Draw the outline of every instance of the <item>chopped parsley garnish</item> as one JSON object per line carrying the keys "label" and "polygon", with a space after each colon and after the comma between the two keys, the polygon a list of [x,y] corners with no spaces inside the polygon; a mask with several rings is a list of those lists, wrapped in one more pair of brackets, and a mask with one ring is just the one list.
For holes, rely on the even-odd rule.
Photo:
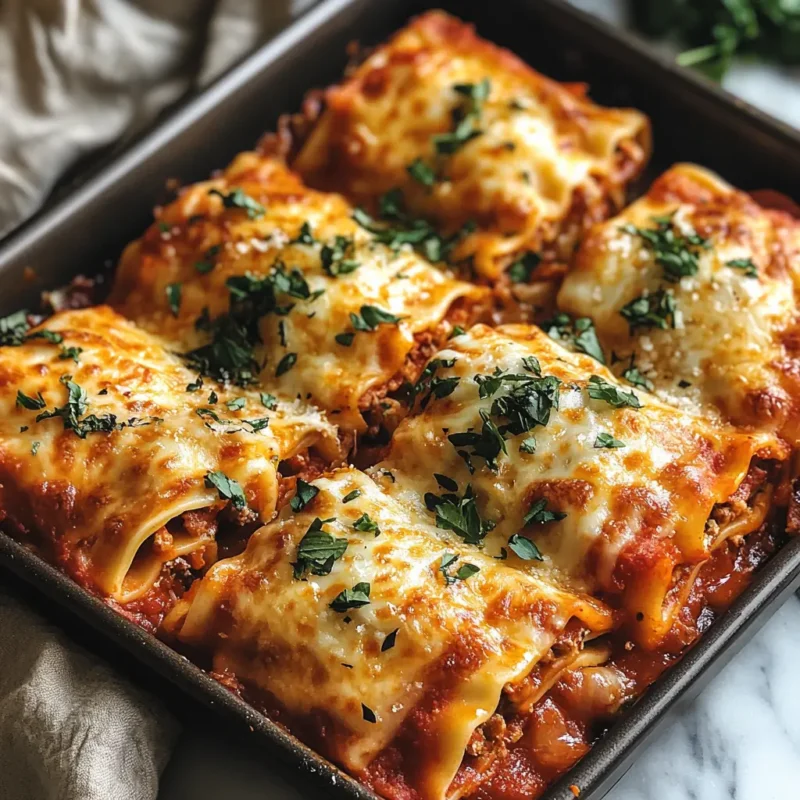
{"label": "chopped parsley garnish", "polygon": [[473,564],[466,562],[459,567],[454,574],[448,570],[458,559],[457,555],[450,553],[444,553],[441,558],[439,569],[448,585],[452,585],[459,580],[465,581],[481,570],[480,568]]}
{"label": "chopped parsley garnish", "polygon": [[567,515],[563,512],[547,510],[547,498],[541,498],[532,504],[528,512],[523,519],[524,525],[539,524],[543,524],[564,519]]}
{"label": "chopped parsley garnish", "polygon": [[615,408],[629,407],[634,408],[641,408],[642,404],[634,392],[627,392],[615,386],[597,375],[592,375],[589,380],[587,387],[589,397],[596,400],[604,401]]}
{"label": "chopped parsley garnish", "polygon": [[361,266],[359,262],[348,256],[353,251],[354,243],[351,237],[336,235],[333,244],[327,244],[322,247],[320,254],[322,267],[327,274],[334,277],[351,273]]}
{"label": "chopped parsley garnish", "polygon": [[402,192],[398,189],[393,189],[382,196],[379,203],[379,220],[375,220],[363,208],[356,208],[353,213],[353,218],[359,225],[373,234],[376,240],[396,250],[407,243],[428,260],[432,262],[447,262],[456,245],[467,235],[475,230],[475,223],[468,223],[450,237],[441,237],[428,221],[410,217],[405,210]]}
{"label": "chopped parsley garnish", "polygon": [[436,526],[442,529],[453,531],[467,543],[481,546],[486,535],[495,527],[495,522],[488,520],[483,520],[480,516],[472,487],[468,484],[462,498],[454,492],[438,496],[432,493],[426,493],[424,498],[427,508],[436,514]]}
{"label": "chopped parsley garnish", "polygon": [[261,392],[260,395],[260,401],[264,407],[270,410],[274,410],[277,406],[277,398],[273,395],[269,393]]}
{"label": "chopped parsley garnish", "polygon": [[638,328],[653,328],[664,329],[677,327],[681,319],[675,298],[671,290],[660,289],[655,292],[639,296],[625,305],[620,310],[620,314],[627,320],[631,334]]}
{"label": "chopped parsley garnish", "polygon": [[542,561],[543,557],[536,544],[530,539],[519,534],[514,534],[509,538],[508,543],[509,548],[520,558],[524,560],[533,560]]}
{"label": "chopped parsley garnish", "polygon": [[222,419],[216,412],[209,408],[201,408],[196,409],[195,413],[205,420],[204,424],[211,430],[217,430],[212,424],[207,421],[209,419],[221,426],[221,432],[228,434],[232,434],[241,431],[245,431],[250,433],[254,433],[268,427],[269,421],[268,417],[259,418],[251,420],[235,419]]}
{"label": "chopped parsley garnish", "polygon": [[452,111],[452,118],[454,127],[451,132],[435,135],[432,140],[437,153],[447,155],[454,153],[470,140],[482,134],[482,130],[476,127],[481,115],[483,102],[488,98],[491,88],[490,80],[486,78],[479,83],[456,84],[451,88],[461,96],[460,104]]}
{"label": "chopped parsley garnish", "polygon": [[31,455],[35,456],[38,453],[41,443],[40,441],[35,441],[32,443],[31,450]]}
{"label": "chopped parsley garnish", "polygon": [[334,519],[322,520],[316,517],[299,543],[297,549],[296,562],[292,563],[294,578],[301,579],[307,571],[315,575],[322,576],[330,574],[335,561],[342,557],[348,546],[348,540],[344,538],[338,538],[325,531],[323,526]]}
{"label": "chopped parsley garnish", "polygon": [[622,377],[632,385],[652,391],[654,387],[652,382],[647,378],[632,364],[622,372]]}
{"label": "chopped parsley garnish", "polygon": [[363,513],[353,524],[353,528],[359,531],[372,533],[377,537],[381,533],[380,528],[376,522],[370,518],[369,514]]}
{"label": "chopped parsley garnish", "polygon": [[43,398],[41,393],[39,392],[36,397],[30,397],[20,390],[18,390],[16,400],[16,405],[24,408],[28,410],[40,410],[46,407],[46,403]]}
{"label": "chopped parsley garnish", "polygon": [[682,233],[674,226],[674,214],[653,218],[657,228],[639,228],[629,224],[622,227],[623,232],[642,238],[653,255],[655,262],[662,267],[664,278],[672,282],[677,282],[683,277],[697,274],[699,267],[698,256],[702,250],[710,248],[710,242],[693,231]]}
{"label": "chopped parsley garnish", "polygon": [[507,274],[511,283],[528,283],[533,273],[541,261],[541,257],[538,253],[532,252],[527,252],[509,266],[507,270]]}
{"label": "chopped parsley garnish", "polygon": [[62,418],[64,430],[72,430],[80,439],[85,439],[88,434],[94,432],[109,432],[121,429],[126,423],[117,423],[116,415],[110,414],[98,416],[93,414],[80,418],[86,413],[88,406],[88,399],[85,390],[71,380],[71,375],[65,375],[60,378],[61,383],[65,385],[68,394],[67,401],[63,406],[55,408],[51,411],[44,411],[36,417],[36,422],[52,418]]}
{"label": "chopped parsley garnish", "polygon": [[746,277],[758,278],[759,276],[757,267],[750,257],[743,259],[734,259],[724,263],[726,266],[734,269],[741,270]]}
{"label": "chopped parsley garnish", "polygon": [[277,366],[275,373],[276,377],[280,377],[291,369],[296,364],[297,358],[297,353],[287,353],[280,361]]}
{"label": "chopped parsley garnish", "polygon": [[520,444],[519,448],[520,452],[527,454],[534,454],[536,451],[536,439],[533,435],[524,439]]}
{"label": "chopped parsley garnish", "polygon": [[316,241],[313,237],[310,224],[306,220],[301,227],[298,236],[289,243],[296,244],[313,245]]}
{"label": "chopped parsley garnish", "polygon": [[594,448],[599,449],[605,448],[608,449],[617,449],[626,447],[626,443],[614,437],[610,434],[603,432],[599,432],[596,437],[594,444]]}
{"label": "chopped parsley garnish", "polygon": [[241,511],[247,507],[247,501],[243,490],[240,484],[234,479],[227,477],[223,471],[214,471],[208,473],[205,477],[205,485],[209,488],[215,488],[221,498],[229,500],[234,509]]}
{"label": "chopped parsley garnish", "polygon": [[43,339],[53,344],[61,344],[63,341],[63,337],[60,333],[46,329],[43,329],[27,335],[25,340]]}
{"label": "chopped parsley garnish", "polygon": [[481,431],[477,432],[473,430],[448,435],[448,439],[468,465],[472,465],[472,458],[482,458],[485,462],[487,467],[493,471],[497,470],[497,458],[501,453],[508,454],[504,436],[485,410],[481,409],[479,413],[482,421]]}
{"label": "chopped parsley garnish", "polygon": [[195,263],[195,270],[201,274],[206,274],[212,271],[216,265],[214,260],[221,250],[221,245],[214,245],[209,248],[206,251],[203,259]]}
{"label": "chopped parsley garnish", "polygon": [[298,478],[296,486],[296,493],[290,502],[290,507],[294,512],[298,512],[304,509],[319,493],[319,488],[305,481],[301,478]]}
{"label": "chopped parsley garnish", "polygon": [[547,425],[552,411],[558,409],[561,381],[556,376],[542,376],[540,364],[536,358],[531,356],[521,360],[525,373],[508,373],[498,368],[490,375],[476,375],[474,379],[479,388],[479,395],[482,399],[494,398],[489,411],[481,409],[479,413],[483,424],[480,431],[471,430],[461,433],[450,434],[448,438],[471,469],[473,457],[483,458],[490,470],[497,470],[497,458],[501,452],[507,454],[506,437],[520,435],[531,431],[534,427]]}
{"label": "chopped parsley garnish", "polygon": [[357,331],[374,331],[382,324],[398,324],[402,318],[391,313],[376,306],[368,305],[362,305],[360,309],[360,316],[350,312],[350,319],[353,326]]}
{"label": "chopped parsley garnish", "polygon": [[212,404],[217,404],[218,400],[218,396],[216,392],[212,389],[209,394],[208,399],[208,403],[214,405]]}
{"label": "chopped parsley garnish", "polygon": [[83,352],[83,348],[76,346],[61,346],[58,358],[61,360],[73,360],[77,365],[79,362],[79,355]]}
{"label": "chopped parsley garnish", "polygon": [[366,582],[360,582],[354,585],[352,589],[346,589],[339,593],[329,605],[332,610],[339,612],[344,612],[353,609],[362,607],[370,603],[370,583]]}
{"label": "chopped parsley garnish", "polygon": [[374,711],[364,704],[361,704],[362,710],[362,716],[365,721],[372,723],[376,723],[377,719]]}
{"label": "chopped parsley garnish", "polygon": [[576,351],[590,356],[605,366],[606,362],[592,319],[586,317],[581,317],[574,320],[566,313],[559,313],[551,320],[543,324],[543,328],[551,338],[564,344]]}
{"label": "chopped parsley garnish", "polygon": [[287,340],[285,326],[285,320],[281,319],[278,324],[278,331],[280,343],[282,347],[287,347]]}
{"label": "chopped parsley garnish", "polygon": [[198,392],[203,386],[203,380],[202,376],[198,376],[196,381],[191,383],[187,384],[186,391],[189,393]]}
{"label": "chopped parsley garnish", "polygon": [[30,327],[28,320],[28,312],[24,310],[20,310],[0,319],[0,345],[5,346],[18,346],[22,344],[26,338],[26,334]]}
{"label": "chopped parsley garnish", "polygon": [[455,325],[452,330],[447,339],[451,339],[457,336],[460,336],[466,333],[466,331],[463,327],[459,325]]}
{"label": "chopped parsley garnish", "polygon": [[361,496],[362,493],[360,489],[355,489],[345,495],[342,499],[342,503],[345,504],[350,502]]}
{"label": "chopped parsley garnish", "polygon": [[454,493],[458,491],[458,485],[455,480],[447,476],[438,473],[434,473],[434,477],[439,487],[449,492]]}
{"label": "chopped parsley garnish", "polygon": [[354,332],[343,333],[337,334],[334,338],[337,343],[343,346],[347,347],[351,346],[355,336]]}
{"label": "chopped parsley garnish", "polygon": [[453,392],[461,379],[457,376],[442,378],[436,375],[440,368],[450,369],[456,362],[456,358],[445,359],[433,358],[426,366],[416,383],[411,388],[411,402],[420,395],[425,393],[421,403],[421,408],[425,408],[433,397],[440,399],[449,395]]}
{"label": "chopped parsley garnish", "polygon": [[246,211],[248,218],[254,220],[264,216],[266,209],[258,202],[248,195],[241,188],[237,188],[226,194],[216,189],[211,189],[207,194],[219,196],[222,201],[225,208],[238,208]]}
{"label": "chopped parsley garnish", "polygon": [[407,171],[412,178],[424,186],[429,188],[433,186],[436,180],[436,175],[433,169],[424,162],[422,158],[417,158],[406,167]]}
{"label": "chopped parsley garnish", "polygon": [[381,645],[381,652],[385,652],[391,649],[395,646],[397,634],[400,629],[396,628],[385,636]]}
{"label": "chopped parsley garnish", "polygon": [[157,226],[159,230],[162,234],[169,233],[172,227],[172,224],[164,221],[158,221]]}
{"label": "chopped parsley garnish", "polygon": [[240,410],[245,406],[246,401],[244,397],[239,397],[228,400],[225,404],[229,410],[233,411]]}

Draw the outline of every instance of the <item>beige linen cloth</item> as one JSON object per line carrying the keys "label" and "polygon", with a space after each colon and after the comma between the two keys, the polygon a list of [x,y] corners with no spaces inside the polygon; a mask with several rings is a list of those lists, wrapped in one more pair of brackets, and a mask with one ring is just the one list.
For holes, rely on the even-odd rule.
{"label": "beige linen cloth", "polygon": [[[129,136],[186,93],[210,81],[308,7],[313,0],[0,0],[0,239],[40,207],[61,174],[94,151]],[[160,776],[180,727],[150,696],[125,683],[104,663],[90,656],[17,600],[0,583],[0,799],[5,800],[155,800]]]}

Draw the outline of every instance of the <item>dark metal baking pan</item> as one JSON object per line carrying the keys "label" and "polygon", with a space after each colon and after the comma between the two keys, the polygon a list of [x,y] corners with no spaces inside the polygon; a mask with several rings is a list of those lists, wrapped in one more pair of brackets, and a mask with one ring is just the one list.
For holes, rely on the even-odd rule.
{"label": "dark metal baking pan", "polygon": [[[745,189],[771,188],[792,195],[800,191],[800,134],[695,76],[654,57],[643,43],[556,0],[444,0],[440,3],[406,0],[327,0],[170,117],[77,190],[8,239],[0,251],[0,275],[6,288],[0,301],[0,313],[36,304],[39,291],[63,284],[79,273],[94,274],[144,229],[169,177],[185,182],[203,178],[272,128],[281,113],[297,109],[306,90],[338,81],[346,62],[345,45],[354,38],[366,44],[378,43],[424,8],[442,7],[475,24],[483,36],[516,52],[534,67],[560,80],[589,82],[592,96],[602,103],[635,106],[652,116],[655,138],[655,155],[648,179],[675,161],[697,161]],[[148,669],[140,673],[172,704],[177,686],[182,703],[189,695],[250,733],[294,778],[334,797],[371,798],[375,796],[238,699],[181,656],[132,625],[9,538],[0,533],[0,564],[52,602],[46,604],[73,628],[76,616],[97,650],[118,659],[121,652],[129,653]],[[796,587],[800,586],[800,539],[790,541],[758,572],[752,585],[676,667],[663,676],[547,795],[549,800],[574,800],[570,785],[578,785],[583,800],[598,800],[617,781],[673,705],[701,688]]]}

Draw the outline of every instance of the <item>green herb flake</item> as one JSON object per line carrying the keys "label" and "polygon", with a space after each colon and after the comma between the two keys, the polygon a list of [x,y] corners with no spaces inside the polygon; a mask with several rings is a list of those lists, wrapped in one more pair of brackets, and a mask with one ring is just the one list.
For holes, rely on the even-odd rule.
{"label": "green herb flake", "polygon": [[275,377],[280,377],[295,366],[297,359],[297,353],[287,353],[280,361],[276,369]]}
{"label": "green herb flake", "polygon": [[520,558],[524,560],[530,560],[543,561],[543,557],[537,545],[530,539],[519,534],[514,534],[509,538],[508,543],[509,548]]}
{"label": "green herb flake", "polygon": [[30,334],[25,337],[28,340],[43,339],[52,344],[61,344],[63,341],[63,337],[60,333],[45,329],[43,329]]}
{"label": "green herb flake", "polygon": [[350,589],[346,589],[339,593],[329,605],[332,610],[339,612],[345,612],[349,610],[362,607],[370,603],[370,583],[366,582],[359,582]]}
{"label": "green herb flake", "polygon": [[433,186],[436,180],[436,176],[434,170],[424,162],[422,158],[417,158],[406,167],[408,174],[415,180],[424,186],[429,188]]}
{"label": "green herb flake", "polygon": [[587,390],[590,398],[603,401],[615,408],[629,407],[638,409],[642,407],[641,402],[634,392],[627,392],[617,387],[596,375],[592,375],[589,380]]}
{"label": "green herb flake", "polygon": [[396,628],[385,636],[381,645],[381,652],[385,652],[393,648],[396,643],[396,638],[399,630],[400,629]]}
{"label": "green herb flake", "polygon": [[16,398],[16,405],[24,408],[28,410],[40,410],[46,407],[46,403],[41,393],[39,392],[36,397],[30,397],[20,390],[18,390]]}
{"label": "green herb flake", "polygon": [[353,524],[353,528],[359,531],[373,533],[375,537],[379,536],[381,532],[380,528],[376,522],[370,518],[370,517],[367,513],[363,513]]}
{"label": "green herb flake", "polygon": [[361,704],[362,710],[362,717],[365,721],[373,724],[377,722],[377,719],[374,711],[364,704]]}
{"label": "green herb flake", "polygon": [[528,283],[537,267],[541,262],[541,257],[538,253],[532,252],[527,252],[508,267],[507,272],[509,280],[513,283]]}
{"label": "green herb flake", "polygon": [[167,285],[166,292],[168,304],[173,316],[177,317],[179,314],[181,302],[181,290],[182,288],[180,283],[172,283]]}
{"label": "green herb flake", "polygon": [[626,443],[605,432],[599,432],[596,437],[594,444],[594,448],[599,449],[617,449],[626,447]]}
{"label": "green herb flake", "polygon": [[264,407],[270,410],[274,410],[277,406],[277,398],[273,395],[269,393],[261,392],[260,395],[260,401]]}
{"label": "green herb flake", "polygon": [[745,277],[758,278],[759,275],[757,267],[750,257],[744,259],[735,259],[725,262],[725,266],[742,271]]}
{"label": "green herb flake", "polygon": [[254,220],[264,216],[266,212],[265,207],[245,193],[241,188],[236,188],[226,194],[216,189],[211,189],[207,194],[218,196],[222,201],[224,207],[228,209],[235,208],[245,210],[249,219]]}
{"label": "green herb flake", "polygon": [[301,579],[307,571],[315,575],[322,576],[330,574],[335,561],[342,557],[347,549],[348,543],[347,539],[334,537],[324,529],[324,525],[334,520],[323,520],[315,518],[298,545],[296,556],[297,560],[292,564],[295,579]]}
{"label": "green herb flake", "polygon": [[247,507],[247,500],[241,485],[234,479],[227,477],[223,471],[214,471],[208,473],[205,477],[205,485],[209,488],[215,488],[221,498],[229,500],[234,509],[241,511]]}
{"label": "green herb flake", "polygon": [[342,503],[345,504],[350,502],[361,496],[362,493],[360,489],[355,489],[345,495],[342,499]]}
{"label": "green herb flake", "polygon": [[547,509],[547,498],[541,498],[532,504],[528,512],[523,519],[524,525],[539,524],[543,524],[564,519],[567,515],[566,513]]}
{"label": "green herb flake", "polygon": [[32,443],[31,450],[31,455],[36,456],[39,450],[41,443],[40,441],[35,441]]}
{"label": "green herb flake", "polygon": [[295,495],[290,502],[291,509],[296,513],[304,509],[319,493],[319,488],[305,481],[301,478],[297,478],[296,491]]}

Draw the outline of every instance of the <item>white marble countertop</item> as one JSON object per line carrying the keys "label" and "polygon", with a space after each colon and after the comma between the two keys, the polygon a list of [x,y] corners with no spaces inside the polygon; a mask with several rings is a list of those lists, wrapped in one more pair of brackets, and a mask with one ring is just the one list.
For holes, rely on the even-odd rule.
{"label": "white marble countertop", "polygon": [[[800,657],[800,600],[793,596],[689,707],[673,712],[659,734],[608,796],[609,800],[789,800],[800,796],[800,686],[795,685]],[[187,729],[163,777],[160,800],[301,800],[301,793],[276,778],[267,757],[246,743],[214,735],[214,731]],[[758,63],[736,63],[724,80],[725,88],[800,128],[800,70],[779,69]],[[571,0],[577,5],[617,24],[625,24],[623,0]]]}

